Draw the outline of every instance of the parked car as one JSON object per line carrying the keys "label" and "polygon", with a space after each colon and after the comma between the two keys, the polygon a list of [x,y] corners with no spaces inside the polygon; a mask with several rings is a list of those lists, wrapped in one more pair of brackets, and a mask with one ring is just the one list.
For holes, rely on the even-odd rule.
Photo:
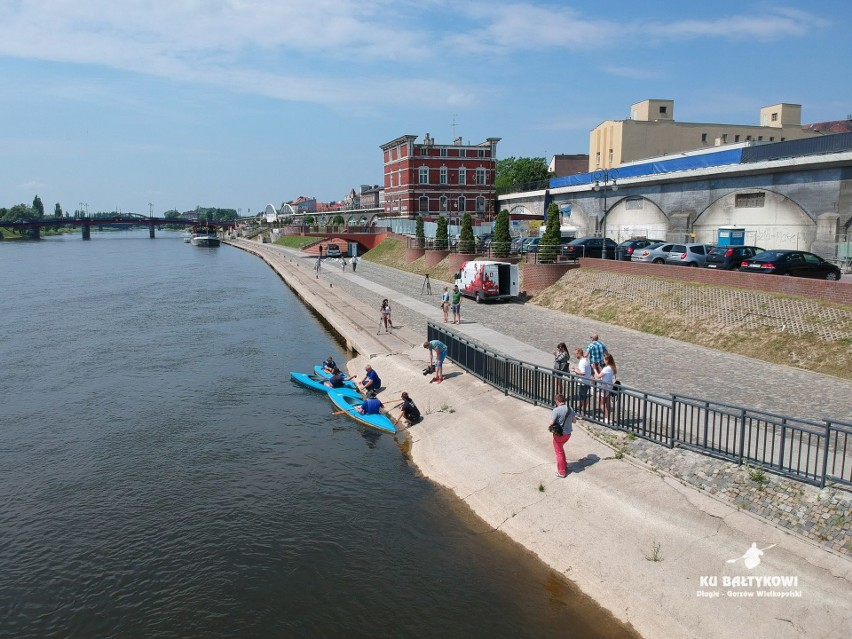
{"label": "parked car", "polygon": [[631,258],[632,262],[652,263],[657,264],[663,264],[671,251],[675,244],[671,242],[662,242],[653,244],[634,252]]}
{"label": "parked car", "polygon": [[519,237],[513,237],[511,241],[510,250],[511,253],[521,253],[521,246],[525,240],[527,240],[530,238],[523,237],[517,236]]}
{"label": "parked car", "polygon": [[616,259],[623,261],[631,261],[633,255],[636,250],[644,248],[656,243],[661,243],[661,240],[645,239],[632,239],[621,242],[616,249]]}
{"label": "parked car", "polygon": [[582,257],[601,258],[606,246],[606,259],[615,259],[617,245],[616,242],[609,238],[591,237],[581,237],[571,241],[563,247],[562,254],[569,259],[578,259]]}
{"label": "parked car", "polygon": [[766,249],[754,246],[718,246],[709,251],[706,257],[704,267],[713,269],[724,270],[735,270],[739,268],[743,260],[750,258]]}
{"label": "parked car", "polygon": [[[534,238],[530,243],[525,246],[525,252],[530,253],[538,253],[543,245],[543,238]],[[571,237],[564,237],[560,239],[557,251],[560,255],[565,253],[565,247],[575,238]]]}
{"label": "parked car", "polygon": [[341,252],[340,248],[337,244],[331,243],[326,246],[326,256],[330,258],[336,258],[341,257]]}
{"label": "parked car", "polygon": [[767,250],[743,261],[738,271],[758,273],[764,273],[830,280],[835,281],[840,279],[841,273],[839,267],[810,252],[795,250]]}
{"label": "parked car", "polygon": [[704,265],[707,253],[714,247],[706,244],[696,243],[687,243],[685,244],[674,244],[665,259],[665,263],[671,265],[683,265],[693,267],[699,267]]}

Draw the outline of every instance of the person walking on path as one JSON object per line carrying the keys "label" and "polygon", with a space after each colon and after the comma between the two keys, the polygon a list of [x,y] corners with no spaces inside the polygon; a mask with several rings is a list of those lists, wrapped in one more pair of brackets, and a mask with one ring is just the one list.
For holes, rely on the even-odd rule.
{"label": "person walking on path", "polygon": [[371,391],[377,392],[381,386],[381,379],[369,363],[365,367],[366,372],[361,383],[364,392],[367,393]]}
{"label": "person walking on path", "polygon": [[434,364],[435,370],[435,377],[430,380],[430,383],[440,383],[443,381],[442,366],[447,353],[447,345],[437,339],[436,340],[426,341],[423,343],[423,347],[429,349],[430,362],[430,366]]}
{"label": "person walking on path", "polygon": [[359,262],[357,255],[352,257],[350,262],[351,264],[353,273],[355,273],[357,269],[357,265]]}
{"label": "person walking on path", "polygon": [[599,335],[596,333],[590,336],[591,341],[586,349],[593,370],[596,374],[600,372],[604,365],[604,355],[607,351],[605,344],[599,340]]}
{"label": "person walking on path", "polygon": [[315,263],[316,276],[317,280],[321,272],[322,260],[322,256],[320,255],[317,259]]}
{"label": "person walking on path", "polygon": [[380,322],[383,323],[386,333],[389,333],[393,326],[391,318],[391,310],[388,299],[383,299],[380,309],[381,317]]}
{"label": "person walking on path", "polygon": [[557,464],[556,476],[563,478],[567,476],[567,465],[564,447],[570,438],[572,433],[573,422],[575,417],[574,411],[565,403],[565,397],[561,394],[556,394],[555,401],[556,405],[551,414],[551,419],[547,429],[552,433],[552,442]]}
{"label": "person walking on path", "polygon": [[461,293],[457,285],[454,286],[451,298],[451,307],[453,318],[452,323],[457,324],[461,324],[460,311]]}
{"label": "person walking on path", "polygon": [[589,393],[591,385],[591,365],[587,353],[578,348],[575,352],[578,361],[577,366],[571,370],[574,374],[582,378],[578,390],[578,400],[580,409],[583,413],[587,412],[587,406]]}
{"label": "person walking on path", "polygon": [[611,415],[610,400],[617,371],[617,367],[614,358],[609,352],[604,353],[604,366],[600,372],[595,374],[596,379],[599,380],[600,400],[600,406],[602,410],[604,423],[611,424],[610,413]]}
{"label": "person walking on path", "polygon": [[402,413],[395,419],[394,426],[398,426],[399,422],[405,417],[407,427],[411,427],[422,420],[422,415],[412,399],[409,396],[407,392],[402,392],[401,397],[403,401],[399,407]]}
{"label": "person walking on path", "polygon": [[347,264],[347,261],[345,257],[342,257],[341,260],[341,267],[343,272],[345,272]]}
{"label": "person walking on path", "polygon": [[449,288],[445,285],[442,295],[441,306],[443,314],[444,319],[444,323],[447,323],[449,319],[450,295]]}

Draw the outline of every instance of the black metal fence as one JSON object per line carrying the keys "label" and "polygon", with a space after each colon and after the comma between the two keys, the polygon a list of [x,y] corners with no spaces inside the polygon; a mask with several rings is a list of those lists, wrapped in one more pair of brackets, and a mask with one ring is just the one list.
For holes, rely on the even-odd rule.
{"label": "black metal fence", "polygon": [[[586,420],[605,425],[672,448],[678,446],[741,464],[748,464],[798,480],[823,487],[829,482],[852,487],[852,423],[835,420],[814,421],[794,418],[753,409],[685,396],[655,394],[619,385],[610,393],[594,380],[589,384],[575,375],[509,358],[455,333],[440,325],[427,322],[428,339],[439,339],[447,345],[449,359],[472,374],[505,393],[537,405],[552,405],[556,392],[562,392],[580,417]],[[588,390],[587,400],[581,401],[584,384]],[[605,406],[610,418],[605,420]]]}

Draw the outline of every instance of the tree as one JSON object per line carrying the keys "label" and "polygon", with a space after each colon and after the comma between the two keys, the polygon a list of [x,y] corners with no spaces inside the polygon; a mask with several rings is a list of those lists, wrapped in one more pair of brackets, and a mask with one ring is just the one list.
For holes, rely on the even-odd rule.
{"label": "tree", "polygon": [[442,216],[438,218],[435,242],[435,249],[446,250],[448,247],[449,242],[447,218]]}
{"label": "tree", "polygon": [[425,248],[425,238],[424,221],[422,216],[419,214],[416,220],[416,225],[415,234],[417,242],[417,248]]}
{"label": "tree", "polygon": [[306,215],[304,218],[304,224],[309,226],[314,224],[315,221],[314,217],[310,215]]}
{"label": "tree", "polygon": [[559,246],[560,238],[560,219],[561,217],[558,205],[552,202],[548,207],[547,212],[546,228],[539,245],[538,261],[541,263],[551,263],[556,261],[556,253]]}
{"label": "tree", "polygon": [[510,225],[510,218],[508,210],[502,209],[498,215],[495,222],[494,235],[492,241],[492,250],[495,256],[503,258],[508,257],[510,250],[511,238],[509,229]]}
{"label": "tree", "polygon": [[34,198],[32,207],[36,213],[36,217],[40,219],[44,217],[44,206],[39,196],[37,194]]}
{"label": "tree", "polygon": [[57,218],[62,218],[63,216],[63,212],[61,207],[59,203],[58,202],[55,204],[54,215]]}
{"label": "tree", "polygon": [[533,158],[520,158],[510,157],[496,162],[496,172],[495,185],[498,192],[504,192],[524,185],[547,180],[552,176],[548,169],[545,159],[541,157]]}
{"label": "tree", "polygon": [[458,249],[459,253],[472,253],[475,249],[475,244],[474,235],[472,227],[472,218],[470,212],[465,212],[462,219],[462,223],[459,240]]}
{"label": "tree", "polygon": [[338,214],[333,217],[332,224],[335,226],[343,226],[345,222],[343,216],[339,214]]}

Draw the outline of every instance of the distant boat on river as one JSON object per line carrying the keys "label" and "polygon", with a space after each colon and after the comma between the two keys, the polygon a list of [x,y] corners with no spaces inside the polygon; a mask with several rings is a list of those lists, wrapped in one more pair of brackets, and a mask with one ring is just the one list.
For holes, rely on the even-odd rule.
{"label": "distant boat on river", "polygon": [[191,237],[191,243],[196,246],[207,247],[216,247],[220,246],[220,239],[216,233],[208,229],[204,230],[200,229]]}

